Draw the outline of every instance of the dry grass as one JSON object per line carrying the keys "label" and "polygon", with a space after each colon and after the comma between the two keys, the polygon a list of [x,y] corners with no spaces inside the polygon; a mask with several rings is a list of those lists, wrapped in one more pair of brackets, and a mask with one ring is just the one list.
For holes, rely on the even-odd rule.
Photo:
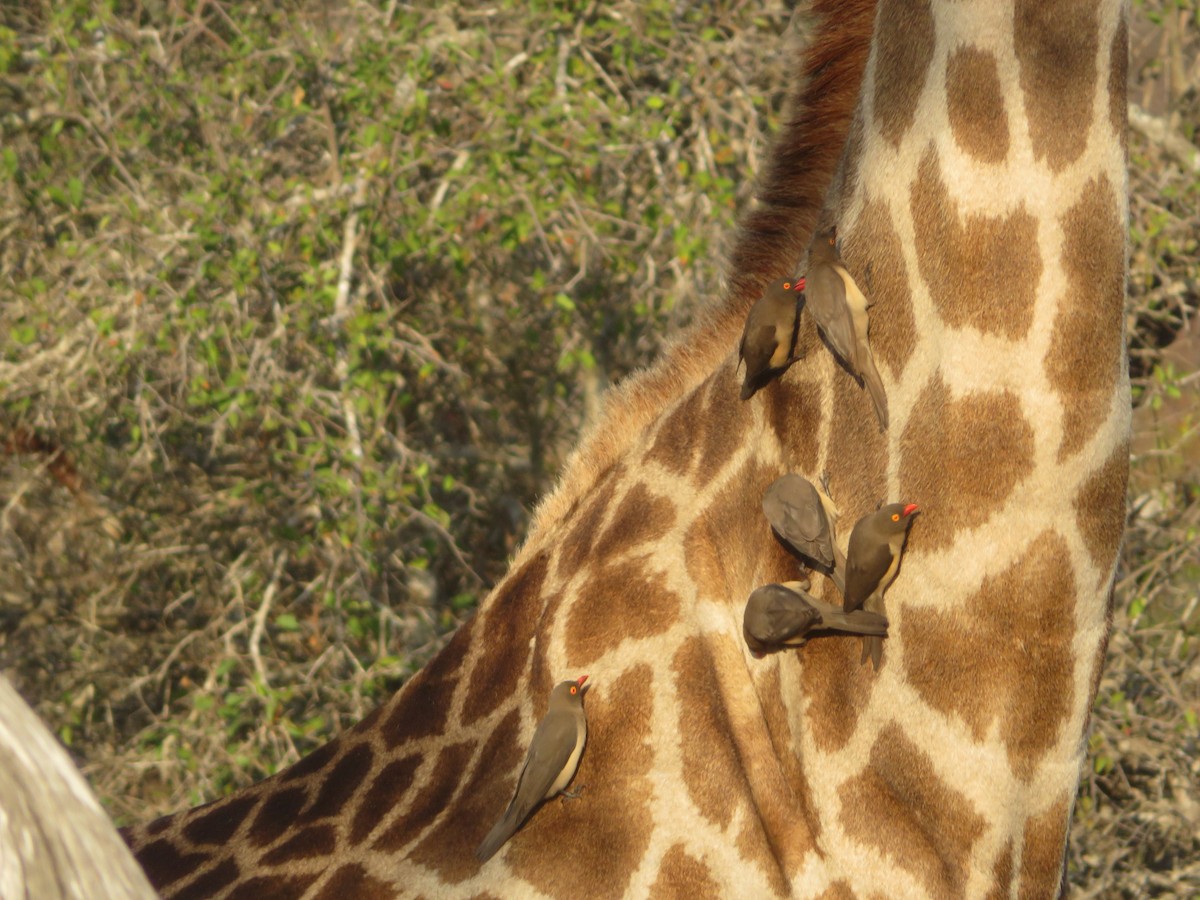
{"label": "dry grass", "polygon": [[[0,666],[65,742],[118,821],[138,820],[233,790],[290,763],[360,716],[418,668],[501,573],[528,515],[608,382],[645,363],[716,284],[721,254],[782,101],[786,10],[776,2],[697,4],[651,1],[337,4],[117,3],[109,7],[44,1],[0,10]],[[1131,514],[1108,667],[1097,700],[1090,756],[1069,855],[1071,881],[1083,896],[1190,896],[1200,892],[1196,582],[1200,579],[1200,457],[1193,435],[1200,355],[1174,340],[1198,308],[1198,172],[1137,132],[1132,137],[1131,357],[1139,410]],[[1196,8],[1136,7],[1134,101],[1178,137],[1194,141],[1197,122]]]}

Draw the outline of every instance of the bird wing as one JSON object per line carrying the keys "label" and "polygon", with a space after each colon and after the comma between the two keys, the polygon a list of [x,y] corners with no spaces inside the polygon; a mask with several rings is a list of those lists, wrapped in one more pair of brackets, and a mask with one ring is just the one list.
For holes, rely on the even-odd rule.
{"label": "bird wing", "polygon": [[769,643],[781,643],[790,639],[798,634],[804,634],[820,622],[821,615],[801,598],[789,592],[790,596],[783,596],[781,591],[780,596],[774,599],[768,610],[767,620],[770,632]]}
{"label": "bird wing", "polygon": [[838,268],[832,265],[823,264],[812,268],[807,276],[806,291],[807,305],[833,349],[858,373],[857,352],[852,314],[847,302],[845,284]]}
{"label": "bird wing", "polygon": [[833,548],[827,518],[819,496],[810,482],[798,475],[787,475],[773,483],[764,496],[763,511],[774,530],[798,551],[825,566],[833,565]]}
{"label": "bird wing", "polygon": [[843,270],[847,300],[854,326],[857,359],[856,364],[858,373],[862,378],[871,396],[881,428],[885,430],[888,426],[888,414],[886,393],[874,361],[870,347],[868,333],[869,323],[868,308],[871,304],[858,287],[853,277]]}
{"label": "bird wing", "polygon": [[825,513],[818,494],[812,484],[800,475],[790,474],[777,479],[768,489],[764,497],[763,505],[764,513],[773,526],[780,530],[784,527],[790,534],[805,540],[818,539],[827,528]]}
{"label": "bird wing", "polygon": [[572,712],[556,711],[547,714],[539,724],[531,743],[513,802],[523,805],[522,820],[546,795],[570,758],[577,742],[577,726],[576,717]]}
{"label": "bird wing", "polygon": [[866,601],[877,588],[891,565],[893,558],[891,549],[887,541],[877,540],[871,535],[852,532],[847,561],[845,581],[846,585],[843,608],[847,612],[862,608]]}

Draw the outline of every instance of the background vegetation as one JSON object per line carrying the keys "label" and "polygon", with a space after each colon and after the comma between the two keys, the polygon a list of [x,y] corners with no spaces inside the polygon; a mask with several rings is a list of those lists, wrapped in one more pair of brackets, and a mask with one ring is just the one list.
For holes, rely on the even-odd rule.
{"label": "background vegetation", "polygon": [[[0,4],[0,666],[64,741],[118,821],[140,820],[228,792],[289,764],[361,716],[424,662],[499,576],[528,519],[605,386],[646,362],[717,284],[723,251],[779,114],[794,44],[781,39],[790,13],[780,1],[531,0],[234,4],[217,0],[30,0]],[[1200,338],[1189,326],[1198,306],[1196,127],[1200,120],[1196,1],[1135,5],[1132,158],[1131,363],[1138,407],[1131,509],[1110,659],[1097,701],[1089,762],[1072,840],[1069,875],[1083,896],[1189,895],[1200,891],[1200,664],[1197,653],[1200,505],[1195,401],[1200,385]]]}

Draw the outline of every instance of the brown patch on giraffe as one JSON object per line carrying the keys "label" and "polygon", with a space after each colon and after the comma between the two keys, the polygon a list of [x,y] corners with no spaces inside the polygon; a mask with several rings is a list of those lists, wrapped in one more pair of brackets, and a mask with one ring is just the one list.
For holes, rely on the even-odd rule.
{"label": "brown patch on giraffe", "polygon": [[[814,380],[800,380],[789,377],[776,380],[773,388],[760,392],[765,398],[765,411],[768,424],[783,446],[787,466],[792,470],[811,471],[816,467],[819,457],[819,430],[823,413],[820,407],[820,384]],[[805,317],[804,322],[811,322],[811,317]]]}
{"label": "brown patch on giraffe", "polygon": [[1014,16],[1014,44],[1035,160],[1047,160],[1052,171],[1059,172],[1084,152],[1091,120],[1093,96],[1097,86],[1096,60],[1099,49],[1099,6],[1089,0],[1067,0],[1051,4],[1034,0],[1017,0]]}
{"label": "brown patch on giraffe", "polygon": [[235,797],[220,803],[206,813],[192,816],[183,829],[183,836],[193,844],[206,845],[216,845],[226,843],[239,828],[258,801],[258,796]]}
{"label": "brown patch on giraffe", "polygon": [[[1043,264],[1037,242],[1037,220],[1022,205],[1007,214],[991,216],[980,213],[961,216],[942,176],[936,149],[931,143],[922,159],[910,193],[918,266],[938,313],[947,325],[955,328],[974,327],[983,333],[1015,340],[1025,337],[1032,323],[1037,293],[1031,288],[1038,283]],[[999,293],[1007,294],[1003,303],[994,300]],[[1013,271],[1019,271],[1020,278],[1014,281]]]}
{"label": "brown patch on giraffe", "polygon": [[289,782],[302,778],[320,771],[337,756],[341,745],[347,735],[340,736],[320,747],[278,775],[281,782]]}
{"label": "brown patch on giraffe", "polygon": [[568,518],[573,517],[574,521],[567,536],[561,543],[555,566],[555,572],[558,578],[565,581],[586,563],[609,508],[624,474],[624,467],[616,464],[599,478],[585,507],[577,515],[575,510],[568,514]]}
{"label": "brown patch on giraffe", "polygon": [[135,855],[152,886],[160,892],[184,877],[193,874],[198,867],[210,859],[209,855],[204,853],[182,853],[169,839],[158,839],[139,848]]}
{"label": "brown patch on giraffe", "polygon": [[223,888],[229,887],[233,882],[237,881],[240,874],[238,866],[233,859],[225,859],[191,883],[172,895],[172,900],[208,900]]}
{"label": "brown patch on giraffe", "polygon": [[385,816],[396,808],[412,785],[421,757],[415,754],[388,763],[376,776],[365,793],[356,811],[351,826],[350,841],[353,846],[359,844],[380,824]]}
{"label": "brown patch on giraffe", "polygon": [[1062,261],[1068,287],[1059,301],[1050,343],[1044,363],[1048,379],[1063,401],[1063,436],[1058,455],[1060,463],[1081,449],[1108,416],[1125,352],[1123,337],[1125,232],[1121,221],[1117,196],[1106,176],[1090,179],[1080,193],[1080,199],[1059,219],[1063,232]]}
{"label": "brown patch on giraffe", "polygon": [[[439,735],[443,732],[455,688],[462,673],[463,662],[470,647],[475,624],[479,617],[477,613],[460,626],[449,643],[408,682],[393,700],[378,709],[389,708],[388,718],[382,729],[386,745],[390,748],[425,737]],[[352,731],[368,734],[371,727],[364,721]]]}
{"label": "brown patch on giraffe", "polygon": [[815,899],[817,900],[857,900],[857,896],[846,881],[842,880],[838,880],[829,885],[830,886]]}
{"label": "brown patch on giraffe", "polygon": [[1106,463],[1089,477],[1080,488],[1074,500],[1076,522],[1093,563],[1099,572],[1099,583],[1103,584],[1110,576],[1110,570],[1118,552],[1123,535],[1125,520],[1126,490],[1130,464],[1128,442],[1123,442],[1116,447]]}
{"label": "brown patch on giraffe", "polygon": [[873,745],[868,765],[862,773],[846,781],[838,791],[841,802],[840,819],[848,836],[882,854],[921,881],[931,895],[963,897],[970,870],[969,859],[973,847],[986,829],[986,820],[976,812],[968,798],[943,782],[934,769],[931,758],[905,735],[900,727],[892,723],[881,730]]}
{"label": "brown patch on giraffe", "polygon": [[[520,718],[518,709],[514,709],[490,736],[481,751],[468,780],[466,768],[460,768],[451,778],[452,784],[462,784],[463,788],[436,825],[408,855],[412,861],[437,872],[444,881],[456,884],[478,872],[480,865],[473,854],[494,823],[499,820],[514,792],[526,749],[518,744]],[[549,703],[547,698],[538,700],[535,721],[539,721]],[[432,808],[428,818],[416,821],[416,827],[428,823],[438,812]]]}
{"label": "brown patch on giraffe", "polygon": [[238,885],[224,900],[292,900],[301,896],[323,873],[318,872],[308,875],[285,877],[278,875],[261,876],[255,877]]}
{"label": "brown patch on giraffe", "polygon": [[820,836],[820,822],[814,814],[810,787],[796,751],[797,743],[791,729],[783,699],[780,666],[775,665],[758,684],[761,711],[773,746],[775,756],[779,763],[785,779],[794,792],[802,811],[801,817],[810,825],[810,833],[815,841]]}
{"label": "brown patch on giraffe", "polygon": [[680,596],[665,586],[662,577],[650,565],[650,555],[625,559],[610,565],[601,565],[581,588],[568,613],[565,636],[566,659],[570,668],[584,667],[627,639],[642,640],[664,632],[676,622],[681,606]]}
{"label": "brown patch on giraffe", "polygon": [[258,876],[239,884],[223,900],[292,900],[301,896],[323,873],[318,872],[313,874],[287,877],[279,875]]}
{"label": "brown patch on giraffe", "polygon": [[513,839],[506,857],[515,874],[543,892],[558,897],[621,897],[627,892],[629,881],[647,849],[654,826],[648,803],[653,791],[646,778],[652,763],[651,724],[654,708],[655,671],[645,664],[631,668],[610,683],[599,684],[585,698],[588,721],[588,740],[573,787],[587,786],[579,800],[546,803]]}
{"label": "brown patch on giraffe", "polygon": [[347,864],[335,871],[314,900],[347,900],[352,897],[356,900],[393,900],[397,895],[396,889],[389,885],[370,876],[364,867],[358,864]]}
{"label": "brown patch on giraffe", "polygon": [[743,402],[731,403],[729,398],[737,396],[740,389],[728,367],[723,367],[708,379],[707,404],[701,419],[694,424],[700,439],[700,463],[693,475],[693,482],[702,488],[710,482],[715,473],[719,472],[745,440],[753,423],[749,403]]}
{"label": "brown patch on giraffe", "polygon": [[668,530],[674,522],[675,514],[674,504],[664,497],[656,495],[643,483],[639,482],[627,491],[608,525],[599,536],[595,537],[589,558],[610,561],[661,534]]}
{"label": "brown patch on giraffe", "polygon": [[[164,832],[169,829],[175,820],[175,816],[171,815],[167,815],[155,820],[145,827],[145,834],[149,837],[154,837]],[[123,833],[126,830],[122,829]]]}
{"label": "brown patch on giraffe", "polygon": [[1024,831],[1019,890],[1018,895],[1021,900],[1057,896],[1063,874],[1063,862],[1070,812],[1069,798],[1064,795],[1045,812],[1028,819]]}
{"label": "brown patch on giraffe", "polygon": [[359,744],[348,751],[336,764],[325,779],[314,802],[297,817],[295,824],[302,825],[326,818],[337,816],[369,774],[374,760],[374,752],[368,744]]}
{"label": "brown patch on giraffe", "polygon": [[673,411],[668,414],[660,426],[652,444],[643,458],[643,462],[656,462],[674,474],[682,476],[687,475],[694,463],[700,448],[699,441],[704,405],[704,394],[703,385],[699,385],[683,398]]}
{"label": "brown patch on giraffe", "polygon": [[225,859],[213,868],[171,895],[172,900],[208,900],[224,888],[236,881],[240,873],[237,863],[231,859]]}
{"label": "brown patch on giraffe", "polygon": [[277,865],[294,860],[306,860],[330,855],[335,851],[337,843],[333,826],[326,824],[306,827],[262,856],[260,862],[266,865]]}
{"label": "brown patch on giraffe", "polygon": [[748,816],[743,820],[734,844],[742,861],[757,863],[766,876],[772,892],[777,896],[786,896],[789,886],[782,870],[782,861],[773,853],[770,838],[764,829],[761,819],[755,816]]}
{"label": "brown patch on giraffe", "polygon": [[[387,852],[399,851],[407,845],[417,831],[430,823],[448,805],[461,781],[476,744],[473,740],[447,745],[439,751],[437,760],[432,771],[422,785],[407,812],[392,823],[371,845],[372,849]],[[516,712],[514,709],[501,723],[497,731],[515,728]]]}
{"label": "brown patch on giraffe", "polygon": [[1010,897],[1013,877],[1013,845],[1011,840],[1006,843],[997,857],[993,866],[993,884],[984,900],[1006,900]]}
{"label": "brown patch on giraffe", "polygon": [[844,249],[849,259],[862,258],[870,262],[860,285],[873,303],[869,317],[869,342],[878,368],[886,365],[896,379],[900,379],[917,343],[916,325],[907,270],[901,243],[896,233],[887,204],[881,200],[869,200],[865,205],[853,232],[847,239]]}
{"label": "brown patch on giraffe", "polygon": [[[809,727],[815,744],[822,753],[836,752],[845,746],[855,731],[861,710],[866,709],[876,681],[874,674],[860,664],[860,641],[840,639],[836,640],[814,640],[803,648],[805,675],[812,673],[813,683],[821,685],[821,689],[808,692],[808,704],[804,711],[804,722]],[[888,665],[886,648],[883,665]]]}
{"label": "brown patch on giraffe", "polygon": [[308,793],[303,787],[292,787],[267,797],[263,803],[248,831],[247,839],[251,846],[262,847],[272,843],[291,827],[308,800]]}
{"label": "brown patch on giraffe", "polygon": [[[976,741],[982,741],[996,722],[1015,775],[1027,782],[1034,776],[1038,761],[1055,743],[1071,712],[1074,681],[1075,586],[1066,541],[1052,530],[1035,536],[1022,557],[1001,573],[984,579],[978,591],[954,610],[906,606],[903,622],[905,675],[910,684],[931,707],[965,722]],[[1040,604],[1030,598],[1046,598]]]}
{"label": "brown patch on giraffe", "polygon": [[[785,567],[784,571],[795,571],[795,564],[777,544],[761,511],[761,497],[770,483],[781,474],[777,468],[770,468],[752,458],[747,460],[704,509],[695,516],[685,535],[683,548],[686,571],[700,598],[720,602],[732,601],[731,585],[746,584],[771,560]],[[737,553],[725,553],[730,534],[739,535],[761,534],[761,539],[745,546]]]}
{"label": "brown patch on giraffe", "polygon": [[374,733],[377,724],[382,717],[386,703],[377,706],[373,709],[356,724],[350,730],[358,730],[359,733]]}
{"label": "brown patch on giraffe", "polygon": [[487,639],[471,673],[472,685],[488,685],[486,690],[476,689],[468,692],[462,710],[462,723],[465,727],[493,712],[513,694],[527,665],[530,641],[543,608],[542,588],[548,571],[548,555],[543,550],[510,575],[487,601],[477,617],[485,617],[481,625],[487,632]]}
{"label": "brown patch on giraffe", "polygon": [[1114,132],[1119,138],[1122,149],[1127,152],[1128,118],[1128,68],[1129,56],[1128,25],[1123,11],[1115,30],[1111,49],[1108,91],[1110,123]]}
{"label": "brown patch on giraffe", "polygon": [[948,115],[953,134],[960,148],[982,163],[1002,163],[1007,157],[1010,139],[1008,122],[996,60],[993,54],[974,46],[964,45],[952,52],[947,60],[946,85]]}
{"label": "brown patch on giraffe", "polygon": [[936,551],[951,546],[960,531],[980,527],[1003,507],[1014,489],[1033,472],[1034,430],[1025,418],[1019,397],[1006,390],[971,393],[954,400],[939,373],[934,375],[919,395],[900,438],[899,499],[919,504],[922,511],[909,536],[909,550]]}
{"label": "brown patch on giraffe", "polygon": [[721,886],[713,878],[706,862],[689,855],[682,844],[675,844],[664,855],[660,863],[658,875],[649,892],[649,900],[692,900],[703,897],[716,897],[722,893]]}
{"label": "brown patch on giraffe", "polygon": [[672,669],[678,693],[679,725],[679,742],[682,753],[683,780],[689,795],[705,819],[723,829],[728,827],[738,807],[737,799],[748,793],[746,775],[731,737],[733,724],[720,692],[720,686],[713,668],[712,653],[700,636],[687,638],[679,647],[672,661]]}
{"label": "brown patch on giraffe", "polygon": [[913,123],[936,43],[935,26],[932,10],[928,0],[918,0],[904,4],[880,4],[876,24],[874,84],[874,118],[882,136],[897,147]]}

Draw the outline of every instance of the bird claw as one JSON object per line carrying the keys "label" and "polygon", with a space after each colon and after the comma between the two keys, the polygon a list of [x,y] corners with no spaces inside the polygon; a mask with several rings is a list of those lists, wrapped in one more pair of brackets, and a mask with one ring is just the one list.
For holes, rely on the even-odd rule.
{"label": "bird claw", "polygon": [[824,492],[832,501],[832,495],[830,487],[830,474],[828,470],[825,470],[820,473],[819,480]]}
{"label": "bird claw", "polygon": [[579,799],[587,785],[585,784],[571,791],[563,789],[560,794],[560,803],[564,803],[568,800],[572,800]]}

